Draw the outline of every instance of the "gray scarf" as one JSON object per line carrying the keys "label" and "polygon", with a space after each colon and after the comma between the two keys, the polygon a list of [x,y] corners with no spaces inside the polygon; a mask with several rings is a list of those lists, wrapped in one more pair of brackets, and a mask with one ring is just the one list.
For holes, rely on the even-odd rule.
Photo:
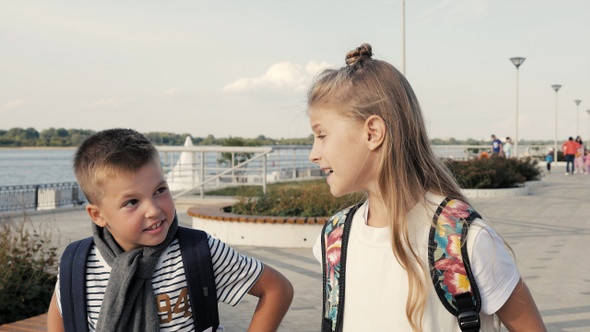
{"label": "gray scarf", "polygon": [[94,243],[107,263],[111,266],[111,272],[100,310],[96,331],[104,332],[134,332],[159,331],[159,319],[156,307],[155,295],[152,287],[151,278],[160,256],[166,249],[175,237],[178,225],[176,214],[164,241],[157,246],[140,248],[125,252],[120,248],[111,234],[106,228],[99,227],[93,223],[93,237]]}

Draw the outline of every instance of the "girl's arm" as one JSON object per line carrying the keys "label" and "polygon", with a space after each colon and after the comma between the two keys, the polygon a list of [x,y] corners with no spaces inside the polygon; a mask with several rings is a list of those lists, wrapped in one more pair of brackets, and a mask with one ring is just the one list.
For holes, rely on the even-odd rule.
{"label": "girl's arm", "polygon": [[521,279],[504,305],[498,310],[497,315],[501,321],[509,331],[547,331],[539,311],[526,284]]}
{"label": "girl's arm", "polygon": [[63,320],[59,311],[57,303],[55,292],[52,297],[48,311],[47,328],[47,332],[64,332]]}
{"label": "girl's arm", "polygon": [[259,298],[257,307],[256,308],[250,325],[248,331],[266,332],[277,331],[282,320],[290,306],[294,293],[292,284],[279,272],[273,269],[269,266],[265,265],[263,273],[248,293]]}

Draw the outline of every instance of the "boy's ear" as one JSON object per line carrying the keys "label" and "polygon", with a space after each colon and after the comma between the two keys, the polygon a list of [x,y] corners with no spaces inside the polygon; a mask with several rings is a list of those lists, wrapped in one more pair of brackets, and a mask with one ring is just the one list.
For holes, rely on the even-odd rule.
{"label": "boy's ear", "polygon": [[386,126],[384,120],[380,116],[376,115],[372,115],[366,119],[364,128],[366,132],[367,136],[367,141],[370,152],[378,149],[382,145],[385,138],[386,132]]}
{"label": "boy's ear", "polygon": [[101,227],[105,227],[107,223],[106,224],[106,220],[103,217],[101,212],[98,206],[91,204],[86,205],[86,210],[92,220],[97,226]]}

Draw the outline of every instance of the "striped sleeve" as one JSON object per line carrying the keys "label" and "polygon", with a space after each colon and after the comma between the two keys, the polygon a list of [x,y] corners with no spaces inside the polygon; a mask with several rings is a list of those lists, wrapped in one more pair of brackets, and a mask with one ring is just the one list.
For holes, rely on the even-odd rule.
{"label": "striped sleeve", "polygon": [[208,235],[208,241],[211,253],[216,285],[218,301],[226,303],[233,306],[237,305],[259,278],[263,271],[263,266],[262,262],[254,258],[239,253],[223,242],[215,238]]}

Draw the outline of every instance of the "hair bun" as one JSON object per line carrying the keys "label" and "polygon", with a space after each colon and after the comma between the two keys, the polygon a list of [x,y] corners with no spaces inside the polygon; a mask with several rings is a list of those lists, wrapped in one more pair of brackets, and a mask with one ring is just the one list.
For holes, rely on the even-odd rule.
{"label": "hair bun", "polygon": [[372,55],[372,48],[370,44],[366,43],[365,43],[353,50],[347,53],[345,60],[347,66],[351,66],[358,62],[358,61],[367,59],[371,59]]}

